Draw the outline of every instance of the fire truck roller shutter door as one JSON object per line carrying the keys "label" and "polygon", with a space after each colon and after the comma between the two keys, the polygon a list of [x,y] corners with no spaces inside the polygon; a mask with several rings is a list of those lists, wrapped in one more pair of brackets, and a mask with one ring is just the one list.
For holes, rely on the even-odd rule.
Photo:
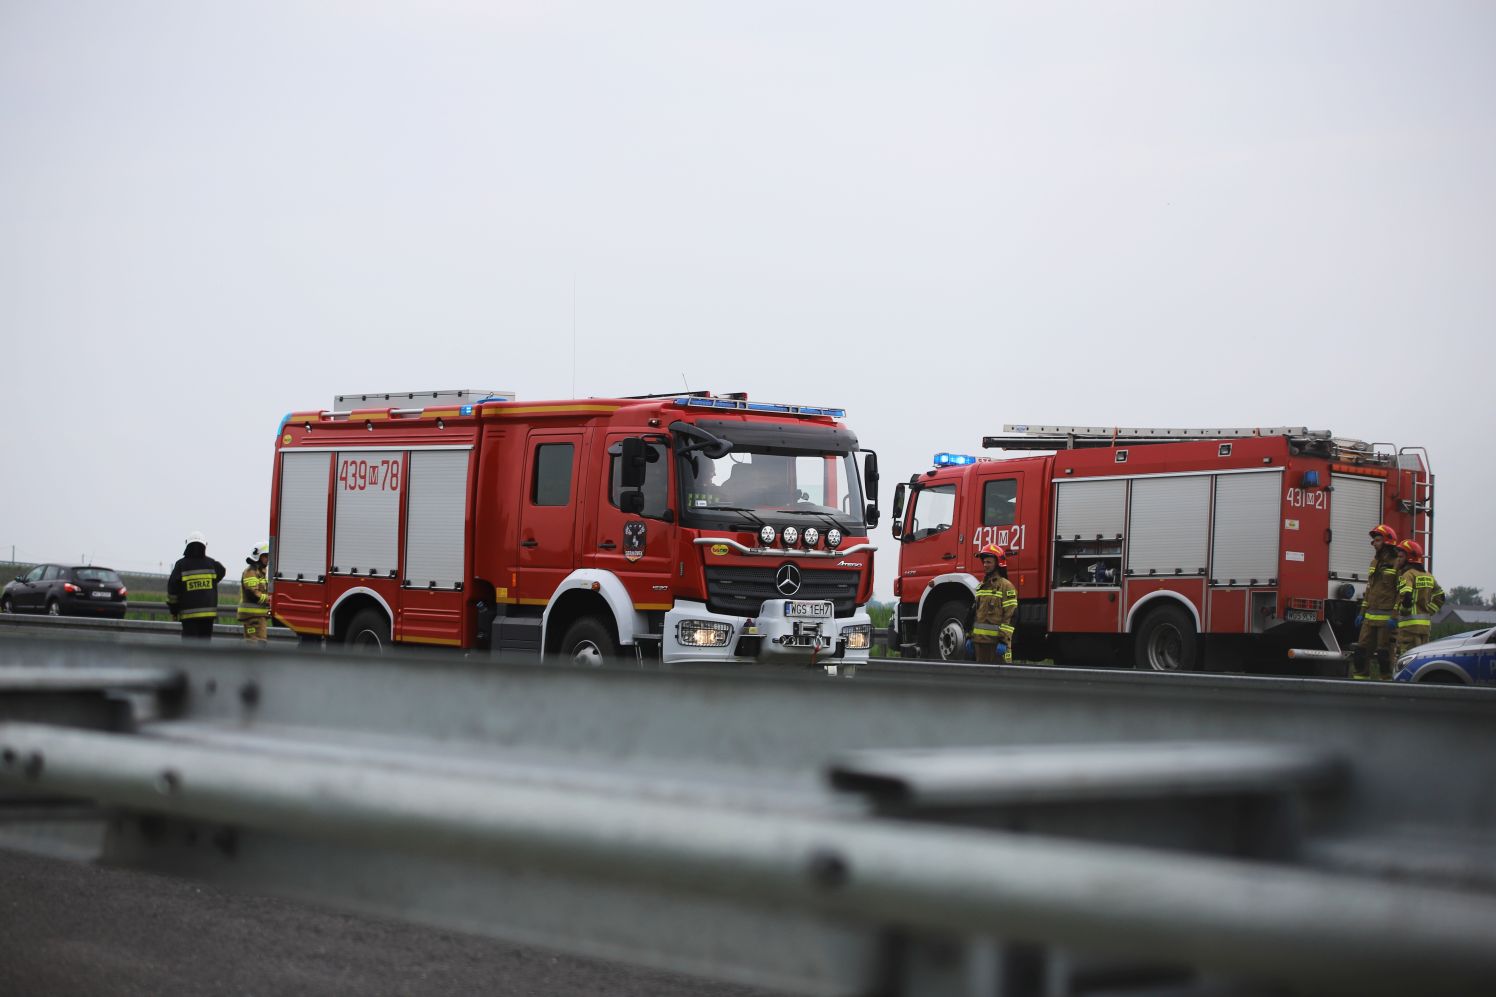
{"label": "fire truck roller shutter door", "polygon": [[1069,540],[1077,537],[1082,540],[1115,539],[1123,535],[1126,510],[1126,481],[1120,479],[1061,481],[1056,483],[1056,521],[1055,531],[1057,538]]}
{"label": "fire truck roller shutter door", "polygon": [[392,577],[397,565],[401,497],[405,487],[402,450],[344,450],[335,455],[338,465],[334,486],[334,535],[332,567],[337,574],[355,574],[361,577]]}
{"label": "fire truck roller shutter door", "polygon": [[1218,475],[1216,481],[1215,516],[1210,577],[1212,585],[1264,585],[1278,576],[1283,479],[1281,470]]}
{"label": "fire truck roller shutter door", "polygon": [[1136,479],[1132,480],[1126,569],[1131,577],[1166,576],[1203,576],[1207,565],[1211,479],[1207,474]]}
{"label": "fire truck roller shutter door", "polygon": [[295,581],[299,578],[312,582],[320,581],[327,573],[327,524],[329,463],[333,456],[327,452],[305,453],[282,451],[278,530],[273,550],[273,574],[275,578]]}
{"label": "fire truck roller shutter door", "polygon": [[1332,577],[1332,589],[1348,579],[1357,581],[1357,598],[1364,586],[1370,555],[1368,532],[1382,521],[1382,483],[1380,479],[1339,474],[1331,476],[1330,514],[1331,536],[1329,565]]}
{"label": "fire truck roller shutter door", "polygon": [[417,588],[452,589],[465,578],[465,518],[467,503],[470,450],[450,450],[446,451],[416,451],[411,454],[410,464],[405,567],[405,584]]}
{"label": "fire truck roller shutter door", "polygon": [[550,599],[543,616],[542,642],[548,644],[551,637],[558,636],[550,632],[552,610],[564,593],[574,590],[593,591],[592,584],[597,583],[596,594],[600,596],[612,612],[620,645],[628,646],[634,644],[636,634],[648,633],[645,615],[634,609],[632,600],[620,579],[611,572],[595,569],[579,569],[568,575]]}

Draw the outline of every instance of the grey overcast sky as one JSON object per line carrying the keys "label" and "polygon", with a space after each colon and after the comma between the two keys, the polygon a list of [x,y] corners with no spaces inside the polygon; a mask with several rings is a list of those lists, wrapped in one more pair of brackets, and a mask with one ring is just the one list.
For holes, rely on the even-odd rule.
{"label": "grey overcast sky", "polygon": [[[893,481],[925,468],[935,450],[973,451],[1006,421],[1123,425],[1302,425],[1429,450],[1439,479],[1435,569],[1443,582],[1496,589],[1496,434],[1490,374],[1496,282],[1496,5],[1474,2],[801,3],[331,2],[257,3],[0,0],[0,328],[5,422],[0,557],[91,560],[133,570],[169,565],[192,528],[231,566],[266,533],[273,438],[283,412],[328,405],[336,392],[469,387],[510,389],[531,400],[694,388],[748,392],[757,399],[841,405],[862,441],[881,452],[886,510]],[[881,528],[877,596],[889,598],[897,549]]]}

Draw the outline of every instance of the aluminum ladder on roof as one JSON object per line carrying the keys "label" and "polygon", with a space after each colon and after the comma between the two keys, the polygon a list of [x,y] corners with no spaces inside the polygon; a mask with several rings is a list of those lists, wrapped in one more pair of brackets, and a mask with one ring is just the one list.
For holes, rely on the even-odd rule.
{"label": "aluminum ladder on roof", "polygon": [[1125,446],[1204,440],[1230,440],[1278,437],[1286,438],[1302,451],[1349,463],[1386,465],[1395,455],[1377,451],[1373,445],[1359,440],[1335,436],[1331,430],[1311,430],[1305,427],[1110,427],[1024,424],[1006,424],[1003,431],[1008,435],[983,437],[983,447],[1010,450],[1069,450],[1087,448]]}

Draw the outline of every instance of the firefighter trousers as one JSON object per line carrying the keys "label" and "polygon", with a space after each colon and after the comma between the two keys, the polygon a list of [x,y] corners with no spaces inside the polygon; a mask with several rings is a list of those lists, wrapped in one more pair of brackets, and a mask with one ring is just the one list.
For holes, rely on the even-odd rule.
{"label": "firefighter trousers", "polygon": [[1392,655],[1395,638],[1394,631],[1386,626],[1386,620],[1390,613],[1384,612],[1376,614],[1382,619],[1373,619],[1369,612],[1363,622],[1358,639],[1353,649],[1353,670],[1373,679],[1392,679],[1394,666]]}
{"label": "firefighter trousers", "polygon": [[241,616],[240,621],[243,628],[244,639],[249,642],[264,642],[268,640],[268,616],[264,615]]}

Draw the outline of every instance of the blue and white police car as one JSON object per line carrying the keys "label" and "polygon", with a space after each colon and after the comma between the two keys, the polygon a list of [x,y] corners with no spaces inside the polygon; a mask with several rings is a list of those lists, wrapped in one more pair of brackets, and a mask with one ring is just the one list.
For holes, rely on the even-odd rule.
{"label": "blue and white police car", "polygon": [[1496,685],[1496,628],[1487,628],[1444,638],[1424,644],[1402,655],[1398,660],[1399,669],[1395,677],[1397,681],[1473,685]]}

